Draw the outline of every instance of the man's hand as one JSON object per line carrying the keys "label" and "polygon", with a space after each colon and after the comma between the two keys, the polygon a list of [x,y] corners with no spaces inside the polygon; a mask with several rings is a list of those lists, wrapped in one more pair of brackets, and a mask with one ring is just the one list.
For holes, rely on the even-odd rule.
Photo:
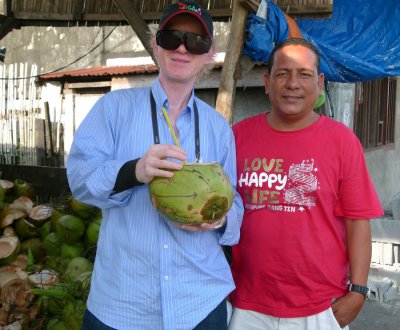
{"label": "man's hand", "polygon": [[182,163],[172,162],[174,161],[167,160],[167,158],[171,158],[183,161],[187,158],[186,152],[181,148],[173,145],[165,144],[156,144],[151,146],[143,157],[138,160],[136,167],[136,177],[139,182],[144,183],[148,183],[152,181],[155,176],[171,178],[170,177],[174,176],[173,172],[167,170],[180,170],[182,167]]}
{"label": "man's hand", "polygon": [[346,295],[336,300],[332,305],[332,309],[335,317],[337,321],[342,328],[346,326],[352,322],[356,317],[360,311],[365,301],[365,297],[362,294],[354,292],[348,292]]}
{"label": "man's hand", "polygon": [[199,225],[186,225],[178,224],[177,226],[181,228],[182,229],[195,232],[204,231],[214,230],[219,228],[223,226],[226,220],[226,217],[223,217],[223,218],[216,221],[212,223],[203,223]]}

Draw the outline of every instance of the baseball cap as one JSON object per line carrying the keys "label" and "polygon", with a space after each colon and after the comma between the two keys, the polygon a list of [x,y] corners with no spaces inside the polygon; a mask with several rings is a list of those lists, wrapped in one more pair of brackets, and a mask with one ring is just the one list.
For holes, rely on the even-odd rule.
{"label": "baseball cap", "polygon": [[195,16],[202,24],[205,29],[207,33],[208,37],[212,38],[213,34],[213,23],[211,15],[204,9],[201,5],[194,1],[179,1],[178,3],[174,3],[168,6],[164,11],[161,16],[159,23],[159,29],[157,30],[162,30],[168,23],[172,18],[178,15],[183,14],[187,14]]}

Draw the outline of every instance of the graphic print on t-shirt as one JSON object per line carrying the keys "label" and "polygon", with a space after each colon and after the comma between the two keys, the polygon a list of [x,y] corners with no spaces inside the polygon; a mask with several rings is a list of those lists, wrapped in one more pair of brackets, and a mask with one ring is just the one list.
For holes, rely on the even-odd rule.
{"label": "graphic print on t-shirt", "polygon": [[289,212],[304,211],[306,207],[309,209],[315,206],[316,200],[316,190],[319,189],[319,182],[317,176],[318,168],[314,166],[314,159],[304,160],[300,163],[291,164],[286,172],[283,159],[277,159],[256,158],[252,159],[245,159],[243,168],[239,175],[238,185],[239,191],[244,200],[245,208],[249,210],[254,210],[267,208],[272,211],[283,212]]}

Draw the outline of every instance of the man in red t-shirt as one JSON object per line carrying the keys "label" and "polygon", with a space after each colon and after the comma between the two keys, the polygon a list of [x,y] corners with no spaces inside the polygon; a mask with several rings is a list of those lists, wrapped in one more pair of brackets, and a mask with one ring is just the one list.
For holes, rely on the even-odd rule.
{"label": "man in red t-shirt", "polygon": [[265,78],[265,84],[272,108],[271,112],[243,120],[234,126],[237,152],[237,164],[238,190],[244,202],[245,211],[239,244],[233,247],[233,257],[232,270],[237,289],[230,295],[234,309],[229,330],[260,329],[312,330],[319,329],[330,330],[343,328],[353,321],[362,307],[368,292],[367,284],[371,253],[371,235],[369,219],[382,215],[383,211],[368,173],[362,148],[355,134],[343,124],[313,112],[313,106],[321,93],[324,79],[319,67],[319,54],[312,44],[303,39],[288,39],[273,49]]}

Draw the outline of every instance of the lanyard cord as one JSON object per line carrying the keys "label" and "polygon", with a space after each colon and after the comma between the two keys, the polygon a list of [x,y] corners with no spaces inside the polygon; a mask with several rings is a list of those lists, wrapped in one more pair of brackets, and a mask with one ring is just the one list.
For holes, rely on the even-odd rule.
{"label": "lanyard cord", "polygon": [[[156,104],[152,91],[150,91],[151,110],[152,114],[152,121],[153,131],[154,143],[156,144],[160,144],[157,116]],[[199,117],[197,105],[195,101],[195,99],[193,103],[194,107],[194,111],[195,133],[195,148],[196,162],[199,162],[200,158],[200,148],[199,127]]]}

